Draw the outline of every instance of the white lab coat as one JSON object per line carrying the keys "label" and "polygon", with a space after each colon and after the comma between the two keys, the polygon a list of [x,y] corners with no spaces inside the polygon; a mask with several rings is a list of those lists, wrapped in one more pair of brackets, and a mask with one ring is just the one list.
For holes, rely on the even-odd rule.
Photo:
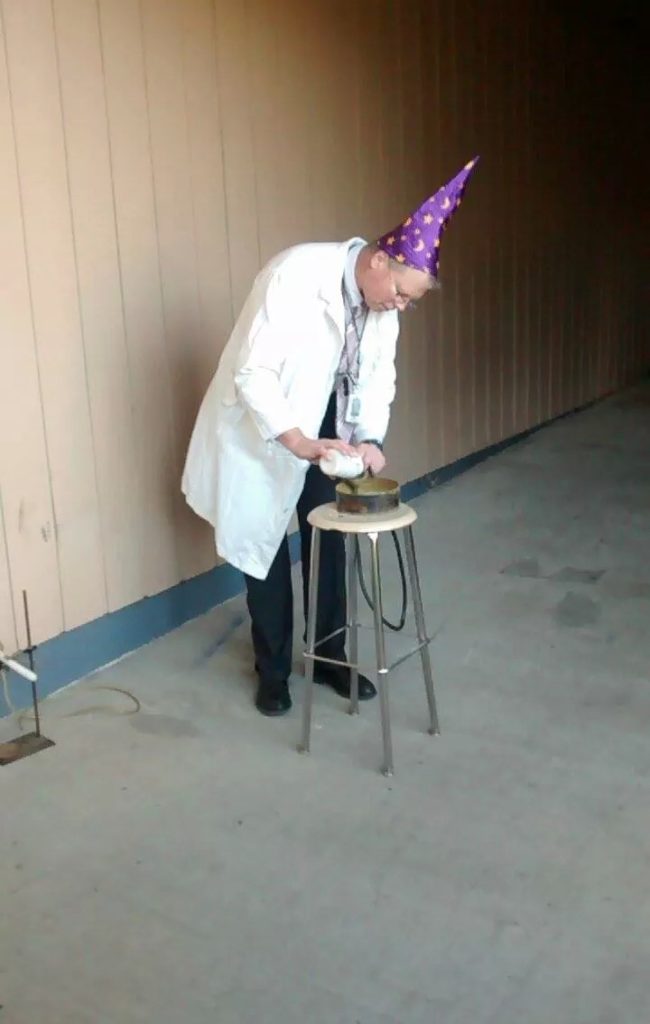
{"label": "white lab coat", "polygon": [[[221,357],[220,362],[201,405],[190,442],[181,487],[191,508],[214,527],[217,553],[240,571],[264,580],[286,532],[301,493],[309,463],[294,456],[275,438],[296,426],[309,438],[317,437],[334,385],[344,340],[344,310],[341,284],[349,246],[362,239],[351,239],[344,243],[301,244],[278,254],[259,273]],[[395,389],[395,351],[399,325],[396,311],[369,313],[360,350],[359,391],[361,409],[354,440],[384,439]]]}

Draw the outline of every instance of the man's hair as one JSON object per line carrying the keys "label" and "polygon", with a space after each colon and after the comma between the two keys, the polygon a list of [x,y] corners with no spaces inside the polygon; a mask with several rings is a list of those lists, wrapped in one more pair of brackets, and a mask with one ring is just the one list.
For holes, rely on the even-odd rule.
{"label": "man's hair", "polygon": [[[411,268],[406,264],[401,263],[393,258],[389,256],[389,264],[392,269],[403,272],[408,269],[414,269],[416,268]],[[440,282],[430,274],[427,274],[427,285],[429,290],[437,290],[441,288]]]}
{"label": "man's hair", "polygon": [[[408,265],[401,263],[386,253],[389,261],[389,265],[391,269],[403,272],[408,269],[415,269],[413,268],[409,268]],[[436,290],[441,288],[441,285],[439,281],[431,275],[427,274],[428,286],[429,290]],[[379,246],[378,240],[369,243],[368,247],[372,252],[376,252],[380,251],[384,252],[386,251]]]}

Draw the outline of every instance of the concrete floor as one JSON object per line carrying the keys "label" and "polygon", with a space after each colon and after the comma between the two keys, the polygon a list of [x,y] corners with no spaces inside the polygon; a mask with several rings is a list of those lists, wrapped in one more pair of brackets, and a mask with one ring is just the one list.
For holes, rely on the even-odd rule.
{"label": "concrete floor", "polygon": [[[299,669],[292,684],[296,705],[287,719],[266,721],[253,708],[247,619],[240,598],[44,703],[44,725],[57,747],[2,770],[0,1024],[508,1024],[646,1024],[650,1018],[650,566],[650,388],[644,385],[545,429],[417,501],[419,556],[436,673],[442,737],[426,736],[426,707],[416,660],[397,670],[392,689],[396,776],[380,776],[381,737],[376,700],[353,720],[334,693],[317,688],[312,756],[297,755],[302,691]],[[386,611],[394,614],[400,590],[389,580]],[[96,687],[124,688],[142,701],[138,714],[126,695]],[[3,721],[0,739],[16,732],[16,722]]]}

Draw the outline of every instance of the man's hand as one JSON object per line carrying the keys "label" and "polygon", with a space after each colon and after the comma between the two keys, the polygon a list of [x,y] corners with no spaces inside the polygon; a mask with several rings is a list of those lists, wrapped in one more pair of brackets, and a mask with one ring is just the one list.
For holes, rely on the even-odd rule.
{"label": "man's hand", "polygon": [[356,452],[362,457],[365,469],[369,471],[375,476],[382,472],[386,464],[386,459],[383,453],[376,445],[369,443],[361,443],[356,447]]}
{"label": "man's hand", "polygon": [[354,447],[337,439],[309,439],[297,427],[278,436],[277,440],[287,448],[296,457],[312,463],[317,463],[328,451],[333,449],[347,455],[353,455],[357,453]]}

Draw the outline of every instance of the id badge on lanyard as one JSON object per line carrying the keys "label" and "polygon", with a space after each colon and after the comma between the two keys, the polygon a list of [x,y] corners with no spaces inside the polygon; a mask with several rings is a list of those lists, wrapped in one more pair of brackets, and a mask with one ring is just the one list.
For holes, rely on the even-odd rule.
{"label": "id badge on lanyard", "polygon": [[345,418],[347,422],[355,424],[360,421],[361,409],[361,400],[358,394],[355,390],[352,390],[348,397],[346,413]]}
{"label": "id badge on lanyard", "polygon": [[345,420],[349,423],[355,424],[359,422],[361,411],[361,399],[357,387],[352,385],[350,378],[346,376],[343,382],[343,389],[346,400]]}

